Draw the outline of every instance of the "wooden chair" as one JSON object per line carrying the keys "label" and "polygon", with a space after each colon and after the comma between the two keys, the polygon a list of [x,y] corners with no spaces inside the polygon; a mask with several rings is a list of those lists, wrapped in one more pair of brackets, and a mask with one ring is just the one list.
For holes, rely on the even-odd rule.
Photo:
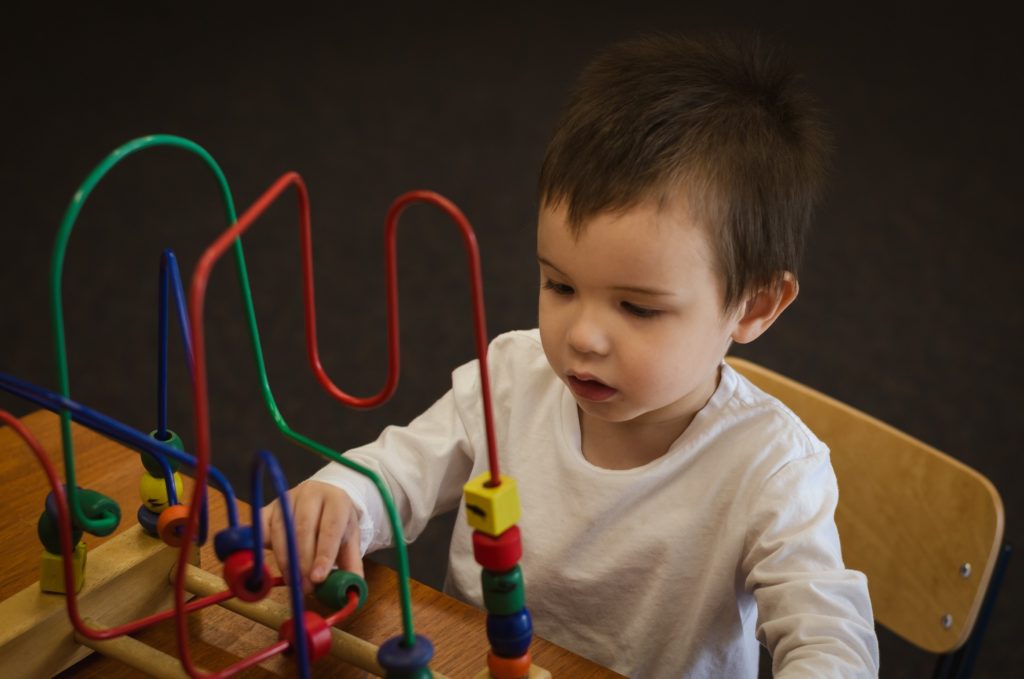
{"label": "wooden chair", "polygon": [[786,404],[829,446],[840,492],[836,518],[846,566],[866,573],[876,621],[917,648],[939,655],[935,676],[968,677],[1011,549],[1003,544],[1004,516],[1001,498],[991,482],[976,471],[945,454],[860,411],[783,376],[745,360],[729,356],[728,363],[757,386]]}

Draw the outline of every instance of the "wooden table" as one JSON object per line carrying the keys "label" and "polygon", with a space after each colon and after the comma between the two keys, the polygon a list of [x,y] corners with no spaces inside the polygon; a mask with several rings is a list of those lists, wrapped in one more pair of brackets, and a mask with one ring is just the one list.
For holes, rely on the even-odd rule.
{"label": "wooden table", "polygon": [[[0,516],[4,517],[0,534],[6,557],[0,561],[0,602],[38,581],[40,547],[35,527],[48,487],[45,476],[26,445],[8,427],[0,427]],[[452,678],[472,677],[485,667],[486,650],[485,613],[415,581],[412,586],[415,631],[431,639],[437,651],[430,667]],[[94,489],[118,501],[124,514],[116,535],[135,524],[134,514],[139,504],[138,484],[143,468],[136,453],[85,428],[74,425],[77,484]],[[190,616],[191,652],[197,664],[210,670],[220,669],[275,642],[277,632],[220,607],[211,607]],[[364,608],[342,626],[345,631],[378,645],[401,632],[395,572],[385,566],[366,561],[366,578],[370,593]],[[557,676],[587,679],[620,676],[540,638],[535,638],[531,650],[535,663]],[[47,411],[39,411],[21,419],[41,442],[64,476],[57,416]],[[119,662],[95,653],[60,675],[78,677],[141,677],[145,675]],[[135,637],[156,648],[175,655],[176,633],[172,620],[147,629]],[[365,677],[369,674],[331,656],[317,661],[313,674],[336,677]],[[278,656],[243,674],[258,677],[296,676],[295,664],[289,659]],[[226,524],[222,495],[210,491],[211,535]],[[219,575],[221,570],[210,541],[201,551],[202,568]],[[86,535],[90,551],[109,539]],[[287,603],[287,592],[281,587],[273,592],[274,598]],[[249,522],[249,507],[241,508],[241,519]]]}

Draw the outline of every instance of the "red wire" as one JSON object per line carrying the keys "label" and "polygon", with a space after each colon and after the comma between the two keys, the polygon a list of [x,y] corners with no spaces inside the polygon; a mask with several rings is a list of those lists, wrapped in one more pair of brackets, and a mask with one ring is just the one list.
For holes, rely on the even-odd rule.
{"label": "red wire", "polygon": [[353,589],[348,590],[348,600],[345,606],[332,614],[326,617],[325,621],[328,626],[332,627],[344,620],[355,611],[359,603],[359,594]]}
{"label": "red wire", "polygon": [[[310,364],[319,382],[334,398],[351,407],[368,408],[381,404],[392,395],[397,385],[399,370],[399,344],[396,228],[399,215],[412,202],[420,201],[435,204],[459,226],[467,252],[475,317],[476,345],[479,363],[492,487],[501,484],[490,396],[490,386],[486,359],[487,345],[479,254],[474,233],[466,218],[454,204],[438,194],[426,191],[414,191],[402,195],[391,205],[386,220],[386,243],[388,375],[384,385],[377,394],[365,398],[353,397],[336,386],[324,372],[317,347],[311,232],[308,192],[300,175],[290,171],[280,177],[241,217],[209,246],[199,260],[191,282],[189,298],[189,319],[193,334],[194,370],[193,391],[197,442],[195,484],[182,537],[182,544],[190,544],[197,531],[201,498],[206,487],[211,448],[203,315],[206,287],[213,267],[231,245],[291,186],[295,187],[298,199],[307,349]],[[186,551],[182,550],[178,560],[175,584],[175,605],[180,657],[186,670],[192,677],[203,677],[193,665],[188,646],[187,620],[184,613],[184,574],[187,563]]]}
{"label": "red wire", "polygon": [[[294,186],[298,200],[307,350],[308,358],[318,381],[336,399],[354,408],[370,408],[385,402],[396,389],[399,372],[399,341],[396,228],[399,216],[409,204],[419,201],[434,204],[449,216],[459,228],[467,251],[475,323],[474,328],[481,381],[491,480],[488,485],[496,486],[501,483],[493,421],[487,360],[487,339],[482,290],[482,277],[477,243],[471,226],[460,210],[447,199],[433,192],[415,191],[404,194],[393,203],[386,216],[386,273],[388,372],[384,386],[377,394],[365,398],[351,396],[336,386],[323,369],[317,346],[311,227],[308,192],[300,175],[293,171],[283,175],[230,227],[211,244],[199,259],[191,281],[189,297],[189,319],[193,334],[194,369],[193,398],[195,411],[196,455],[195,485],[182,538],[182,544],[190,544],[197,530],[201,497],[206,486],[211,447],[203,314],[206,290],[213,267],[226,251],[280,196],[287,188]],[[188,645],[187,620],[184,613],[184,574],[188,559],[184,549],[179,556],[175,586],[175,605],[180,655],[183,665],[192,677],[202,677],[192,663]]]}

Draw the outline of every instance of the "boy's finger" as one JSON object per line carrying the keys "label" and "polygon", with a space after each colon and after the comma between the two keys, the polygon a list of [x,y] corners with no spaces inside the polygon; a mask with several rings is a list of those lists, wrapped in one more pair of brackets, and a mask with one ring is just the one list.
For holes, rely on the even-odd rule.
{"label": "boy's finger", "polygon": [[309,578],[314,584],[318,584],[326,579],[332,565],[335,561],[345,533],[344,529],[347,519],[343,507],[337,507],[338,503],[328,501],[321,513],[314,558]]}
{"label": "boy's finger", "polygon": [[342,569],[364,577],[364,569],[361,556],[360,534],[358,522],[353,511],[349,516],[346,526],[345,534],[340,549],[337,554],[337,566]]}
{"label": "boy's finger", "polygon": [[308,593],[313,589],[309,577],[316,552],[317,534],[323,513],[323,499],[317,494],[306,493],[296,501],[293,516],[294,528],[299,564],[299,575],[303,592]]}
{"label": "boy's finger", "polygon": [[272,545],[271,529],[274,515],[278,512],[278,502],[275,500],[264,507],[260,512],[260,517],[263,547],[268,547]]}
{"label": "boy's finger", "polygon": [[269,532],[271,540],[271,546],[280,572],[288,582],[289,578],[289,554],[287,546],[286,527],[281,507],[277,505],[273,514]]}

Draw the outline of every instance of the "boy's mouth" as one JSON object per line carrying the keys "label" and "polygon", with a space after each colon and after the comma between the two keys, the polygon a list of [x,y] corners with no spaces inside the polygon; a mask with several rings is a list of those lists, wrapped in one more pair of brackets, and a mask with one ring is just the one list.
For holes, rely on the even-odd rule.
{"label": "boy's mouth", "polygon": [[583,378],[572,375],[568,375],[568,385],[575,395],[586,400],[597,402],[605,401],[613,396],[617,393],[617,389],[604,384],[598,380]]}

